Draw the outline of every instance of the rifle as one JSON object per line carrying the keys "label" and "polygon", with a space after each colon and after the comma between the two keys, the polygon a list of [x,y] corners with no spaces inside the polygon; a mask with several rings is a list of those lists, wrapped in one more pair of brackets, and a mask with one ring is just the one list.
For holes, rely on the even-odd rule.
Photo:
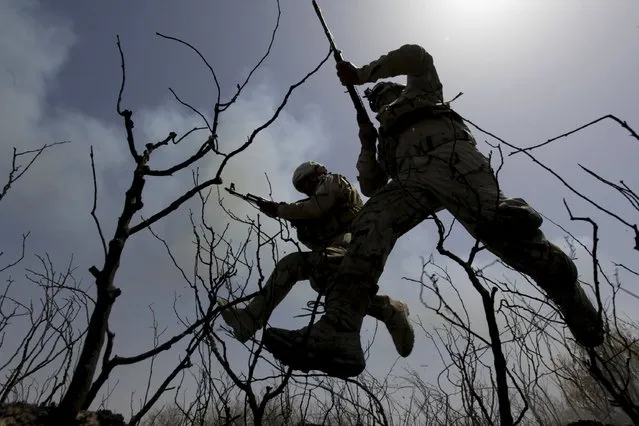
{"label": "rifle", "polygon": [[[263,203],[269,202],[269,200],[249,193],[245,194],[238,193],[235,189],[234,183],[231,183],[229,187],[224,189],[229,193],[247,202],[255,207],[260,210]],[[292,227],[297,228],[301,225],[301,221],[288,220]]]}
{"label": "rifle", "polygon": [[[319,244],[316,242],[321,240],[323,236],[318,236],[316,229],[318,222],[321,223],[321,220],[293,220],[289,219],[288,222],[290,223],[291,227],[296,229],[298,241],[310,247],[309,243],[312,244]],[[243,194],[236,192],[234,183],[231,183],[229,188],[223,188],[230,194],[242,199],[260,210],[260,204],[264,202],[269,202],[266,199],[249,193]],[[306,198],[298,201],[304,201],[310,198]]]}
{"label": "rifle", "polygon": [[257,196],[249,193],[243,194],[236,192],[234,183],[231,183],[229,188],[223,188],[232,195],[242,199],[257,208],[261,210],[261,205],[269,201],[259,196]]}
{"label": "rifle", "polygon": [[[346,88],[355,107],[357,115],[357,120],[359,124],[373,125],[367,113],[363,103],[358,93],[353,85],[346,85]],[[323,18],[322,13],[316,1],[317,0],[312,0],[313,6],[330,44],[331,49],[334,55],[336,62],[342,62],[343,58],[340,51],[337,48],[331,33],[327,26],[327,25]]]}

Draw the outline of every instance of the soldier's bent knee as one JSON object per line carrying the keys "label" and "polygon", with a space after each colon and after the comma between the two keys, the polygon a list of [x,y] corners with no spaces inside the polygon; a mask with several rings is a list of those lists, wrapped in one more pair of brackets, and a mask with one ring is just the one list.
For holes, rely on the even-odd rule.
{"label": "soldier's bent knee", "polygon": [[369,256],[365,257],[361,256],[350,255],[345,257],[341,265],[341,270],[345,274],[357,277],[365,277],[370,278],[376,281],[383,271],[383,259],[379,256]]}

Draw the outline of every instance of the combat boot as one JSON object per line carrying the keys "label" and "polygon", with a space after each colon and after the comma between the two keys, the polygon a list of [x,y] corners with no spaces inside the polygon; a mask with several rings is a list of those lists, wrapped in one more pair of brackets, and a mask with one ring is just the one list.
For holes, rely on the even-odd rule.
{"label": "combat boot", "polygon": [[571,289],[566,289],[559,295],[555,295],[551,297],[561,312],[566,324],[577,342],[581,345],[587,348],[593,348],[599,346],[604,342],[604,334],[603,321],[599,316],[597,310],[588,297],[579,283],[575,282]]}
{"label": "combat boot", "polygon": [[[355,277],[346,277],[334,286],[326,297],[326,312],[314,325],[297,330],[288,330],[276,328],[269,328],[264,332],[263,341],[265,347],[277,359],[294,369],[304,371],[319,370],[331,376],[341,378],[357,376],[364,370],[366,365],[360,339],[360,332],[364,317],[371,302],[371,286],[362,282]],[[378,286],[374,286],[376,292]]]}
{"label": "combat boot", "polygon": [[415,339],[413,327],[408,318],[409,312],[408,306],[403,302],[394,300],[386,295],[376,295],[373,299],[367,314],[384,323],[391,336],[395,347],[399,355],[403,357],[408,357],[413,349]]}
{"label": "combat boot", "polygon": [[575,263],[561,249],[553,244],[549,244],[549,265],[545,272],[546,277],[536,281],[545,291],[558,308],[562,315],[566,324],[577,342],[584,347],[591,348],[601,345],[604,340],[604,331],[602,318],[598,314],[597,310],[584,291],[578,280],[578,273]]}
{"label": "combat boot", "polygon": [[[247,307],[243,309],[235,306],[227,307],[221,311],[222,319],[233,329],[233,334],[237,340],[243,343],[252,338],[259,329],[263,327],[266,322],[265,296],[261,295],[256,295],[251,301]],[[219,306],[224,307],[229,303],[226,299],[218,298],[217,302]]]}

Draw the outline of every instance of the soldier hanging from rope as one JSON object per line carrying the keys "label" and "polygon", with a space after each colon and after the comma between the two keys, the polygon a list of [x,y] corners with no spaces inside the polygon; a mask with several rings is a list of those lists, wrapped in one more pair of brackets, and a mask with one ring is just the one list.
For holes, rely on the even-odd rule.
{"label": "soldier hanging from rope", "polygon": [[[301,164],[295,171],[292,180],[295,188],[310,198],[292,204],[271,202],[251,195],[242,197],[256,204],[267,215],[291,221],[296,226],[298,241],[310,248],[310,252],[295,252],[287,255],[278,262],[260,293],[250,301],[247,307],[241,309],[231,306],[221,312],[223,319],[233,330],[234,335],[240,342],[245,342],[264,326],[274,309],[286,296],[297,282],[309,280],[312,288],[321,294],[326,294],[326,285],[332,281],[332,274],[345,255],[347,246],[351,238],[349,228],[353,219],[363,204],[357,189],[343,176],[328,172],[324,165],[310,161]],[[384,323],[400,356],[406,357],[411,353],[414,343],[414,332],[408,317],[408,306],[385,295],[375,295],[365,313]],[[225,299],[217,299],[220,306],[229,305]]]}
{"label": "soldier hanging from rope", "polygon": [[406,85],[382,81],[367,92],[370,107],[380,124],[379,135],[374,127],[359,119],[361,148],[357,166],[362,193],[371,197],[351,224],[352,238],[345,255],[332,278],[326,301],[326,313],[313,325],[295,331],[276,328],[267,329],[264,334],[265,347],[283,363],[301,371],[319,370],[336,377],[356,376],[364,370],[365,362],[360,340],[362,322],[379,288],[377,283],[389,255],[397,240],[432,214],[446,208],[477,239],[508,265],[532,278],[559,310],[577,342],[586,347],[596,347],[603,342],[603,328],[600,316],[578,282],[578,271],[572,260],[558,247],[547,240],[540,228],[543,217],[522,199],[506,197],[501,190],[487,157],[478,151],[474,137],[459,115],[443,102],[443,90],[431,55],[420,45],[407,44],[362,67],[343,61],[337,62],[337,74],[343,85],[359,85],[402,75],[407,75]]}

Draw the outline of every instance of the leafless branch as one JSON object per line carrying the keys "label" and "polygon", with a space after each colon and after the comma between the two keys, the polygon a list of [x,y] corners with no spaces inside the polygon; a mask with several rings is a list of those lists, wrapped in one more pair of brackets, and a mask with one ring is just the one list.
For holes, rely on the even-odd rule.
{"label": "leafless branch", "polygon": [[[70,143],[70,141],[62,141],[44,145],[38,149],[22,151],[18,151],[15,147],[13,148],[12,163],[7,182],[5,184],[0,192],[0,202],[5,197],[9,190],[31,167],[44,151],[54,146]],[[34,154],[25,165],[18,162],[22,156],[29,156],[27,155]]]}

